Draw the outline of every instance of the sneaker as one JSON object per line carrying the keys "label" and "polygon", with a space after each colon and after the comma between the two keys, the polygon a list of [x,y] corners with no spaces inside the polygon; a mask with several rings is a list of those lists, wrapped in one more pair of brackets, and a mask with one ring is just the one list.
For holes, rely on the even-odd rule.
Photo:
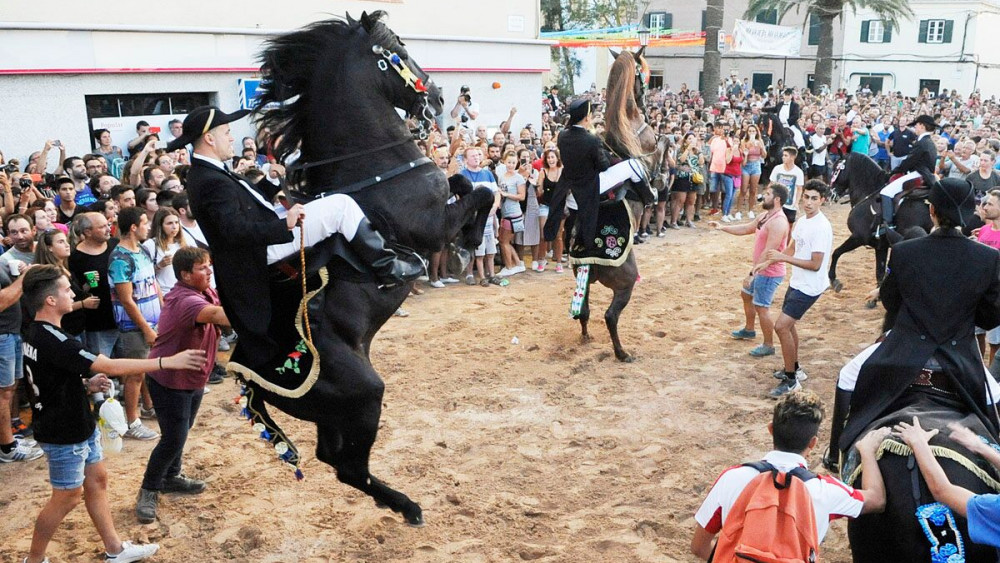
{"label": "sneaker", "polygon": [[666,232],[665,230],[661,230],[656,234],[657,238],[662,238],[666,237]]}
{"label": "sneaker", "polygon": [[687,221],[686,224],[687,227],[692,229],[696,228],[695,224],[691,221]]}
{"label": "sneaker", "polygon": [[225,371],[220,372],[214,367],[211,373],[207,382],[208,384],[215,385],[223,383],[225,376]]}
{"label": "sneaker", "polygon": [[741,212],[737,212],[733,217],[734,221],[738,221],[742,220],[742,214]]}
{"label": "sneaker", "polygon": [[534,271],[539,271],[538,268],[538,261],[532,261],[531,264],[531,270]]}
{"label": "sneaker", "polygon": [[231,346],[229,341],[225,338],[220,338],[218,342],[218,351],[226,352],[231,350]]}
{"label": "sneaker", "polygon": [[405,310],[401,307],[399,307],[393,314],[393,316],[400,317],[408,317],[410,314]]}
{"label": "sneaker", "polygon": [[709,215],[714,215],[720,212],[720,209],[712,207],[709,211]]}
{"label": "sneaker", "polygon": [[[47,557],[43,559],[41,563],[51,563],[49,559]],[[23,560],[23,563],[27,563],[27,558],[26,556]]]}
{"label": "sneaker", "polygon": [[560,274],[564,273],[564,267],[562,263],[558,263],[555,268],[555,273]]}
{"label": "sneaker", "polygon": [[181,474],[171,478],[165,478],[161,492],[166,493],[198,494],[204,491],[206,486],[205,481],[189,478]]}
{"label": "sneaker", "polygon": [[105,554],[105,561],[120,563],[129,563],[150,557],[156,553],[159,548],[159,544],[152,544],[136,545],[128,541],[122,542],[122,550],[118,555]]}
{"label": "sneaker", "polygon": [[135,511],[138,521],[143,524],[148,524],[156,521],[159,496],[159,492],[142,488],[141,487],[138,496]]}
{"label": "sneaker", "polygon": [[441,280],[437,280],[433,281],[430,281],[428,285],[433,288],[444,288],[445,286],[444,282]]}
{"label": "sneaker", "polygon": [[546,252],[546,256],[544,256],[548,259],[552,259],[554,251],[551,249],[550,249]]}
{"label": "sneaker", "polygon": [[475,277],[470,274],[465,276],[465,281],[466,285],[476,285]]}
{"label": "sneaker", "polygon": [[140,418],[148,420],[156,419],[157,415],[155,409],[156,408],[151,408],[147,409],[140,405]]}
{"label": "sneaker", "polygon": [[159,434],[155,431],[143,425],[140,419],[137,419],[129,424],[128,430],[123,436],[127,438],[130,438],[142,441],[149,441],[159,438]]}
{"label": "sneaker", "polygon": [[754,357],[761,357],[770,356],[775,354],[775,350],[773,346],[768,346],[764,344],[760,344],[749,352],[750,355]]}
{"label": "sneaker", "polygon": [[497,274],[497,276],[501,277],[505,277],[513,275],[516,273],[514,268],[507,268],[505,267],[500,270]]}
{"label": "sneaker", "polygon": [[29,448],[37,448],[37,441],[30,438],[26,438],[19,435],[15,435],[14,438],[16,442],[25,446]]}
{"label": "sneaker", "polygon": [[695,212],[693,219],[693,221],[697,222],[701,221],[701,217],[700,214],[696,213]]}
{"label": "sneaker", "polygon": [[726,215],[722,217],[721,222],[726,223],[730,223],[733,221],[732,220],[729,215]]}
{"label": "sneaker", "polygon": [[[808,378],[808,374],[800,367],[796,372],[796,379],[799,381],[806,381]],[[772,375],[777,379],[783,379],[786,377],[783,369],[779,369],[774,371]]]}
{"label": "sneaker", "polygon": [[751,219],[755,219],[755,213],[752,211],[748,211],[747,218],[753,220]]}
{"label": "sneaker", "polygon": [[425,274],[426,275],[419,276],[416,281],[420,281],[425,282],[429,281],[429,276]]}
{"label": "sneaker", "polygon": [[673,223],[670,223],[670,228],[676,230],[680,230],[681,228],[679,224],[675,222],[671,222]]}
{"label": "sneaker", "polygon": [[24,461],[31,461],[40,458],[44,453],[38,448],[26,446],[24,443],[15,440],[15,447],[8,453],[0,452],[0,462],[5,463]]}
{"label": "sneaker", "polygon": [[445,284],[452,284],[459,283],[459,280],[455,278],[450,277],[446,277],[438,280]]}
{"label": "sneaker", "polygon": [[546,267],[547,267],[548,262],[547,260],[543,260],[538,262],[538,266],[536,270],[534,271],[540,272],[544,272]]}
{"label": "sneaker", "polygon": [[513,268],[515,274],[517,273],[521,273],[526,271],[526,266],[522,263],[519,264]]}
{"label": "sneaker", "polygon": [[744,328],[740,328],[742,329],[732,331],[731,334],[732,338],[740,340],[750,340],[756,338],[756,332],[753,330],[748,330]]}
{"label": "sneaker", "polygon": [[13,435],[29,436],[33,435],[33,429],[31,425],[25,423],[19,418],[11,418],[11,430]]}
{"label": "sneaker", "polygon": [[796,379],[783,379],[776,387],[769,392],[769,397],[776,399],[781,397],[791,392],[797,391],[801,389],[801,383]]}

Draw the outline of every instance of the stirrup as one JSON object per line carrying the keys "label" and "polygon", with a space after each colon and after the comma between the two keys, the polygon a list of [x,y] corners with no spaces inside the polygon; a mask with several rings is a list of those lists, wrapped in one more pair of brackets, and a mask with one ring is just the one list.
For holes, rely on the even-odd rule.
{"label": "stirrup", "polygon": [[822,458],[822,466],[833,475],[837,475],[840,473],[839,460],[839,454],[835,459],[832,455],[831,448],[828,447]]}

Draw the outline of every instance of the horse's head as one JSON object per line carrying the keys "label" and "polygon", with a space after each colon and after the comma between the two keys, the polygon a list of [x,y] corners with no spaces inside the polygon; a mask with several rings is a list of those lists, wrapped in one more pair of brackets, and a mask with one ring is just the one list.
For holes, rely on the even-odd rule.
{"label": "horse's head", "polygon": [[641,47],[636,53],[626,52],[619,52],[609,48],[610,53],[616,59],[621,56],[631,56],[635,64],[634,67],[633,96],[638,107],[645,108],[645,96],[650,77],[650,68],[644,56],[645,47]]}
{"label": "horse's head", "polygon": [[[414,60],[410,58],[402,42],[396,34],[381,21],[384,12],[376,11],[371,14],[363,12],[359,23],[367,35],[366,47],[370,54],[362,56],[374,58],[374,63],[381,72],[375,86],[391,101],[394,106],[406,112],[420,123],[421,132],[425,135],[434,117],[443,111],[444,100],[439,88]],[[348,22],[354,23],[348,16]]]}
{"label": "horse's head", "polygon": [[845,170],[847,159],[840,159],[835,166],[833,172],[831,180],[832,195],[834,201],[838,201],[843,197],[848,195],[849,187],[848,175]]}

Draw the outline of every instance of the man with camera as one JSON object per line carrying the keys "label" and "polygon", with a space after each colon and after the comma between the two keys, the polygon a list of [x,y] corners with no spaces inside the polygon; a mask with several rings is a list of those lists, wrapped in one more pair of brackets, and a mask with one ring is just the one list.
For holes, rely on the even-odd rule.
{"label": "man with camera", "polygon": [[469,129],[475,130],[475,121],[479,115],[479,104],[473,102],[470,93],[470,88],[467,86],[462,86],[456,104],[451,112],[451,116]]}

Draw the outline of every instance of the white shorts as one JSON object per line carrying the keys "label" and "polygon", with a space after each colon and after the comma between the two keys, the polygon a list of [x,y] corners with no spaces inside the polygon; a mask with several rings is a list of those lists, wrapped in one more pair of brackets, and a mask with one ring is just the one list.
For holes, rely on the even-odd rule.
{"label": "white shorts", "polygon": [[482,257],[488,255],[493,255],[497,253],[496,239],[493,234],[484,234],[482,242],[477,248],[475,252],[475,257]]}

